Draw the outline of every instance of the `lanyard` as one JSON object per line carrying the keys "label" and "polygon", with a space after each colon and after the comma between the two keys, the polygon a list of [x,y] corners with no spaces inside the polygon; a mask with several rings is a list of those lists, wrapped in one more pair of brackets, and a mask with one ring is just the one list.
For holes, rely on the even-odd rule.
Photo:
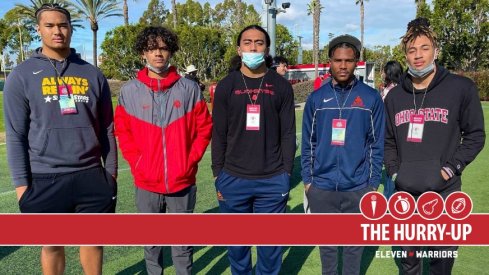
{"label": "lanyard", "polygon": [[341,107],[337,96],[337,92],[333,85],[333,92],[335,96],[337,104],[338,104],[339,112],[339,119],[343,118],[342,117],[342,110],[343,110],[348,99],[352,90],[353,86],[353,83],[352,85],[345,100],[344,101],[342,106]]}
{"label": "lanyard", "polygon": [[244,84],[247,91],[248,97],[252,105],[256,105],[257,100],[261,90],[263,82],[265,76],[268,72],[268,70],[267,70],[264,75],[263,75],[259,86],[258,93],[258,94],[254,102],[253,101],[251,98],[249,89],[248,88],[245,80],[244,75],[245,74],[241,73]]}
{"label": "lanyard", "polygon": [[413,95],[414,110],[416,115],[421,108],[422,110],[422,108],[424,104],[425,99],[428,87],[425,88],[427,89],[425,89],[421,104],[419,108],[420,109],[417,109],[415,95],[415,91],[414,84],[412,89]]}
{"label": "lanyard", "polygon": [[[50,62],[56,73],[56,78],[55,82],[58,90],[58,96],[60,96],[59,93],[59,87],[58,78],[62,83],[62,85],[64,85],[66,89],[68,96],[68,98],[71,98],[71,96],[69,92],[69,90],[66,84],[62,78],[62,75],[58,70],[56,66],[50,58],[47,59],[50,61]],[[62,63],[62,66],[61,71],[63,71],[65,67],[66,61],[66,59],[64,59]]]}

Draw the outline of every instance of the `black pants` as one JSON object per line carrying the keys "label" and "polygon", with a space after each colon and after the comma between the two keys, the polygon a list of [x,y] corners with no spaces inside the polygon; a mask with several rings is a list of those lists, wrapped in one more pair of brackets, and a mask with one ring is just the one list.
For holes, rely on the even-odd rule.
{"label": "black pants", "polygon": [[[311,185],[307,193],[307,197],[309,202],[311,213],[360,213],[359,203],[363,195],[372,190],[372,188],[368,187],[357,191],[345,192],[323,190]],[[363,246],[345,246],[343,249],[343,267],[342,274],[347,275],[360,273],[362,255],[364,248]],[[322,274],[338,274],[337,270],[338,266],[338,247],[334,246],[319,246],[322,266]]]}
{"label": "black pants", "polygon": [[[402,246],[401,249],[405,251],[411,252],[415,252],[415,256],[411,257],[401,258],[402,274],[409,275],[415,275],[422,274],[423,270],[422,264],[423,258],[416,257],[416,251],[421,251],[423,247],[415,246]],[[455,260],[454,258],[431,258],[430,261],[430,274],[435,275],[446,275],[450,274]],[[428,250],[435,251],[455,251],[459,248],[456,246],[449,246],[445,247],[437,246],[428,247]]]}
{"label": "black pants", "polygon": [[[435,275],[444,275],[451,274],[452,269],[455,259],[451,257],[449,258],[434,258],[430,259],[430,274]],[[409,275],[415,275],[422,274],[423,270],[422,264],[423,262],[423,258],[418,258],[415,256],[413,257],[402,258],[401,261],[402,274]],[[427,248],[428,250],[433,251],[456,251],[458,248],[458,246],[432,246]],[[450,194],[460,190],[461,183],[457,183],[452,185],[453,187],[443,191],[439,194],[445,199]],[[416,251],[421,251],[423,247],[417,246],[401,246],[402,251],[414,251],[416,255]],[[453,181],[460,181],[460,178],[454,178]]]}

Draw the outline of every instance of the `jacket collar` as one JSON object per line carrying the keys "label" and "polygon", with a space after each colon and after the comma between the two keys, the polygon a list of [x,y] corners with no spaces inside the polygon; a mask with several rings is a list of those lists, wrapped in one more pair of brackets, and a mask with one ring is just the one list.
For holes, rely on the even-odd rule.
{"label": "jacket collar", "polygon": [[342,91],[348,91],[354,87],[357,84],[358,80],[356,77],[353,77],[349,84],[344,87],[341,87],[340,85],[332,83],[334,82],[332,81],[329,82],[331,86],[333,89],[334,90],[341,92]]}
{"label": "jacket collar", "polygon": [[176,81],[180,79],[180,75],[177,72],[176,68],[172,65],[168,70],[168,74],[166,78],[160,79],[152,78],[148,76],[148,68],[144,68],[137,73],[137,79],[143,83],[154,92],[164,91],[170,88]]}

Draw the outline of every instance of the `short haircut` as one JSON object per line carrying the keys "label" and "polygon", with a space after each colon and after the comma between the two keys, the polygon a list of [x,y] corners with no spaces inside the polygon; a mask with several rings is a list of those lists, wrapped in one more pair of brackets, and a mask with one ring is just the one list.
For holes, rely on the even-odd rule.
{"label": "short haircut", "polygon": [[401,46],[406,54],[408,48],[408,44],[415,40],[417,38],[421,36],[426,36],[431,42],[434,48],[438,48],[437,41],[436,33],[430,28],[429,20],[423,17],[419,17],[409,22],[407,28],[406,34],[402,37]]}
{"label": "short haircut", "polygon": [[253,29],[257,30],[261,32],[265,35],[266,45],[267,48],[270,47],[271,41],[270,37],[266,30],[264,30],[261,26],[257,25],[251,25],[246,27],[238,34],[236,46],[240,46],[240,43],[242,36],[243,33],[251,29]]}
{"label": "short haircut", "polygon": [[335,51],[339,48],[351,48],[354,52],[356,60],[359,60],[360,56],[360,53],[357,48],[353,45],[349,43],[343,42],[345,43],[340,43],[336,45],[331,49],[329,49],[328,54],[329,54],[329,58],[332,58]]}
{"label": "short haircut", "polygon": [[278,66],[283,63],[287,65],[289,64],[288,60],[284,57],[280,56],[275,56],[273,59],[273,65],[271,66]]}
{"label": "short haircut", "polygon": [[143,54],[146,51],[153,50],[158,47],[158,37],[165,43],[169,50],[172,55],[179,50],[178,39],[177,35],[169,29],[162,27],[157,27],[151,26],[143,29],[138,35],[136,40],[135,49],[139,54]]}
{"label": "short haircut", "polygon": [[71,16],[69,11],[68,10],[57,3],[44,3],[46,4],[42,4],[35,12],[36,23],[39,24],[41,15],[44,11],[56,11],[61,13],[65,15],[71,26]]}

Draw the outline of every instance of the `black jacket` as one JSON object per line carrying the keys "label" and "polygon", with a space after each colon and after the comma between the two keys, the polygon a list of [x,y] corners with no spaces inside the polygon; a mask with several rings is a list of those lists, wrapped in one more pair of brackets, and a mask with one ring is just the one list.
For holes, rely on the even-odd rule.
{"label": "black jacket", "polygon": [[[409,192],[416,196],[427,191],[442,192],[446,190],[459,189],[461,184],[460,177],[463,170],[477,155],[483,148],[485,140],[484,119],[481,105],[475,84],[468,78],[449,73],[446,69],[437,65],[435,76],[427,90],[423,105],[421,106],[425,92],[425,90],[414,90],[417,114],[424,114],[425,122],[422,143],[407,142],[410,115],[414,113],[413,88],[411,79],[406,73],[403,77],[402,84],[391,90],[385,100],[387,116],[386,121],[385,152],[384,161],[389,176],[397,172],[396,185],[396,190]],[[441,175],[442,168],[446,171],[453,172],[449,181],[444,181]]]}

